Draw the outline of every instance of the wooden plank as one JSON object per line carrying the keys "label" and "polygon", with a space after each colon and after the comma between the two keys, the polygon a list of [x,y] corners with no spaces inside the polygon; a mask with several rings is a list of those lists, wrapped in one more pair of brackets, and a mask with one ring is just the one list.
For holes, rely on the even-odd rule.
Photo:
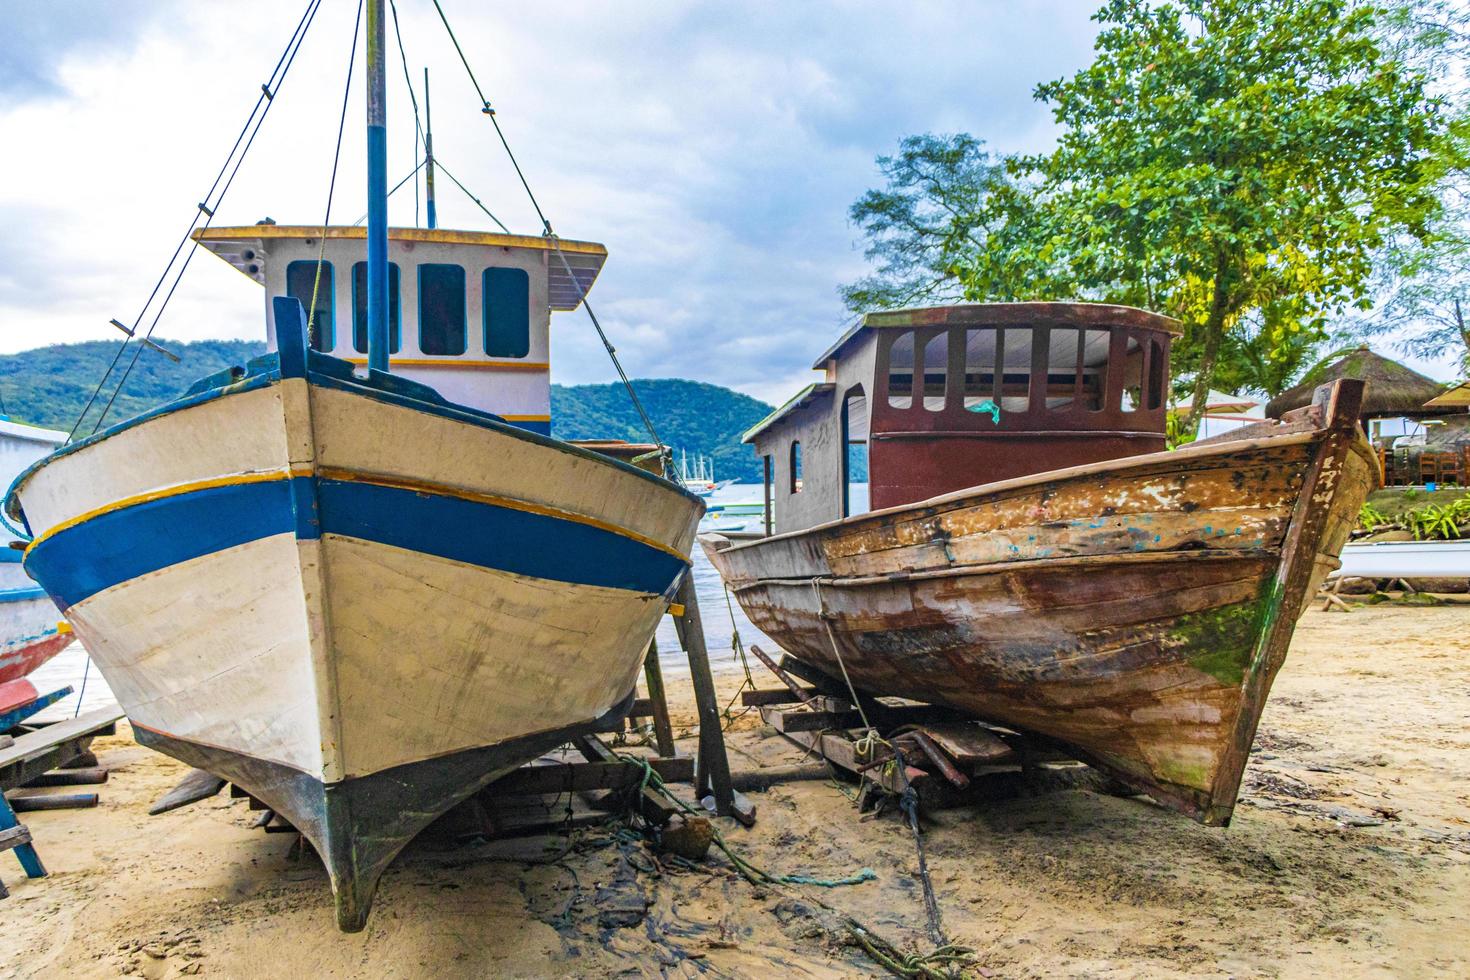
{"label": "wooden plank", "polygon": [[225,780],[201,769],[192,769],[182,780],[153,804],[148,811],[150,815],[158,815],[216,795],[225,784]]}
{"label": "wooden plank", "polygon": [[941,748],[962,766],[989,765],[1010,761],[1015,758],[1015,751],[995,734],[977,723],[954,722],[925,724],[923,731]]}
{"label": "wooden plank", "polygon": [[17,825],[0,831],[0,852],[32,842],[32,837],[26,825],[17,824]]}
{"label": "wooden plank", "polygon": [[[607,761],[525,766],[496,781],[485,789],[493,795],[543,795],[603,789],[621,789],[637,784],[643,776],[642,768],[624,761]],[[671,759],[656,758],[649,760],[650,765],[665,782],[691,782],[694,775],[694,759],[690,757],[676,757]]]}
{"label": "wooden plank", "polygon": [[98,734],[124,716],[124,712],[118,707],[98,709],[74,718],[46,726],[16,738],[13,745],[0,751],[0,769],[25,761],[30,757],[38,755],[71,739]]}
{"label": "wooden plank", "polygon": [[930,760],[950,783],[958,788],[963,789],[969,785],[970,779],[956,767],[952,760],[948,758],[938,745],[920,729],[906,733],[905,738],[912,741]]}
{"label": "wooden plank", "polygon": [[806,687],[801,689],[805,697],[801,697],[786,689],[765,689],[742,692],[741,697],[742,706],[753,707],[799,703],[819,694],[815,688]]}
{"label": "wooden plank", "polygon": [[861,717],[856,711],[838,712],[815,711],[766,706],[760,709],[762,720],[783,734],[793,732],[805,732],[852,728],[861,725]]}

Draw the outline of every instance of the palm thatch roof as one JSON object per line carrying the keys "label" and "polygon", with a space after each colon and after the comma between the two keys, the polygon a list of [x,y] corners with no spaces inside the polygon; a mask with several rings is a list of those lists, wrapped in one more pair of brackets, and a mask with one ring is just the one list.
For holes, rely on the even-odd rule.
{"label": "palm thatch roof", "polygon": [[1268,402],[1267,416],[1279,419],[1284,413],[1308,405],[1318,385],[1341,379],[1359,379],[1368,382],[1361,413],[1362,418],[1415,417],[1465,412],[1463,408],[1424,408],[1425,403],[1440,394],[1445,386],[1397,362],[1377,354],[1364,345],[1336,361],[1309,371],[1301,383]]}

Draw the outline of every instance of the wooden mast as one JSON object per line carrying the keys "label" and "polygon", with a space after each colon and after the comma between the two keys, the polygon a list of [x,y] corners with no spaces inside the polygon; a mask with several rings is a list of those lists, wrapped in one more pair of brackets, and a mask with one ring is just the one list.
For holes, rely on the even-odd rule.
{"label": "wooden mast", "polygon": [[388,372],[388,344],[387,192],[386,171],[386,90],[384,65],[385,41],[384,0],[366,0],[367,32],[367,98],[366,102],[368,187],[367,275],[368,364],[371,371]]}

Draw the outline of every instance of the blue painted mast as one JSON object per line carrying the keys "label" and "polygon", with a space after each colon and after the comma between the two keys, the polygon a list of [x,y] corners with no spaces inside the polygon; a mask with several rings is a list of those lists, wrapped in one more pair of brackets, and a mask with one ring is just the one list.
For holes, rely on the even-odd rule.
{"label": "blue painted mast", "polygon": [[368,362],[370,370],[385,372],[389,371],[388,307],[386,130],[385,25],[383,0],[366,0],[367,31],[366,35],[368,207],[367,242],[367,310]]}

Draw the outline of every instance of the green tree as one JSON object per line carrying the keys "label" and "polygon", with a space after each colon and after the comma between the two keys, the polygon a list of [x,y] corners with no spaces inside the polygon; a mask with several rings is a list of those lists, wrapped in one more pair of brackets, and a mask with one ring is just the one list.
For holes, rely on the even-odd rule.
{"label": "green tree", "polygon": [[[1460,146],[1443,98],[1428,91],[1424,72],[1385,41],[1384,9],[1340,0],[1109,0],[1095,16],[1101,25],[1094,63],[1073,77],[1038,86],[1036,97],[1050,105],[1062,130],[1051,154],[1008,159],[1003,179],[989,175],[973,198],[945,186],[942,200],[972,200],[974,209],[938,213],[944,261],[926,266],[955,275],[966,299],[1085,298],[1144,306],[1177,316],[1184,325],[1175,365],[1192,376],[1185,432],[1194,433],[1231,334],[1257,323],[1256,345],[1282,345],[1277,362],[1304,361],[1303,340],[1323,337],[1332,314],[1368,302],[1374,256],[1393,235],[1424,239],[1440,209],[1437,191]],[[917,237],[905,237],[891,224],[884,254],[917,254]],[[983,236],[948,234],[975,227]],[[936,200],[927,184],[911,187]]]}

